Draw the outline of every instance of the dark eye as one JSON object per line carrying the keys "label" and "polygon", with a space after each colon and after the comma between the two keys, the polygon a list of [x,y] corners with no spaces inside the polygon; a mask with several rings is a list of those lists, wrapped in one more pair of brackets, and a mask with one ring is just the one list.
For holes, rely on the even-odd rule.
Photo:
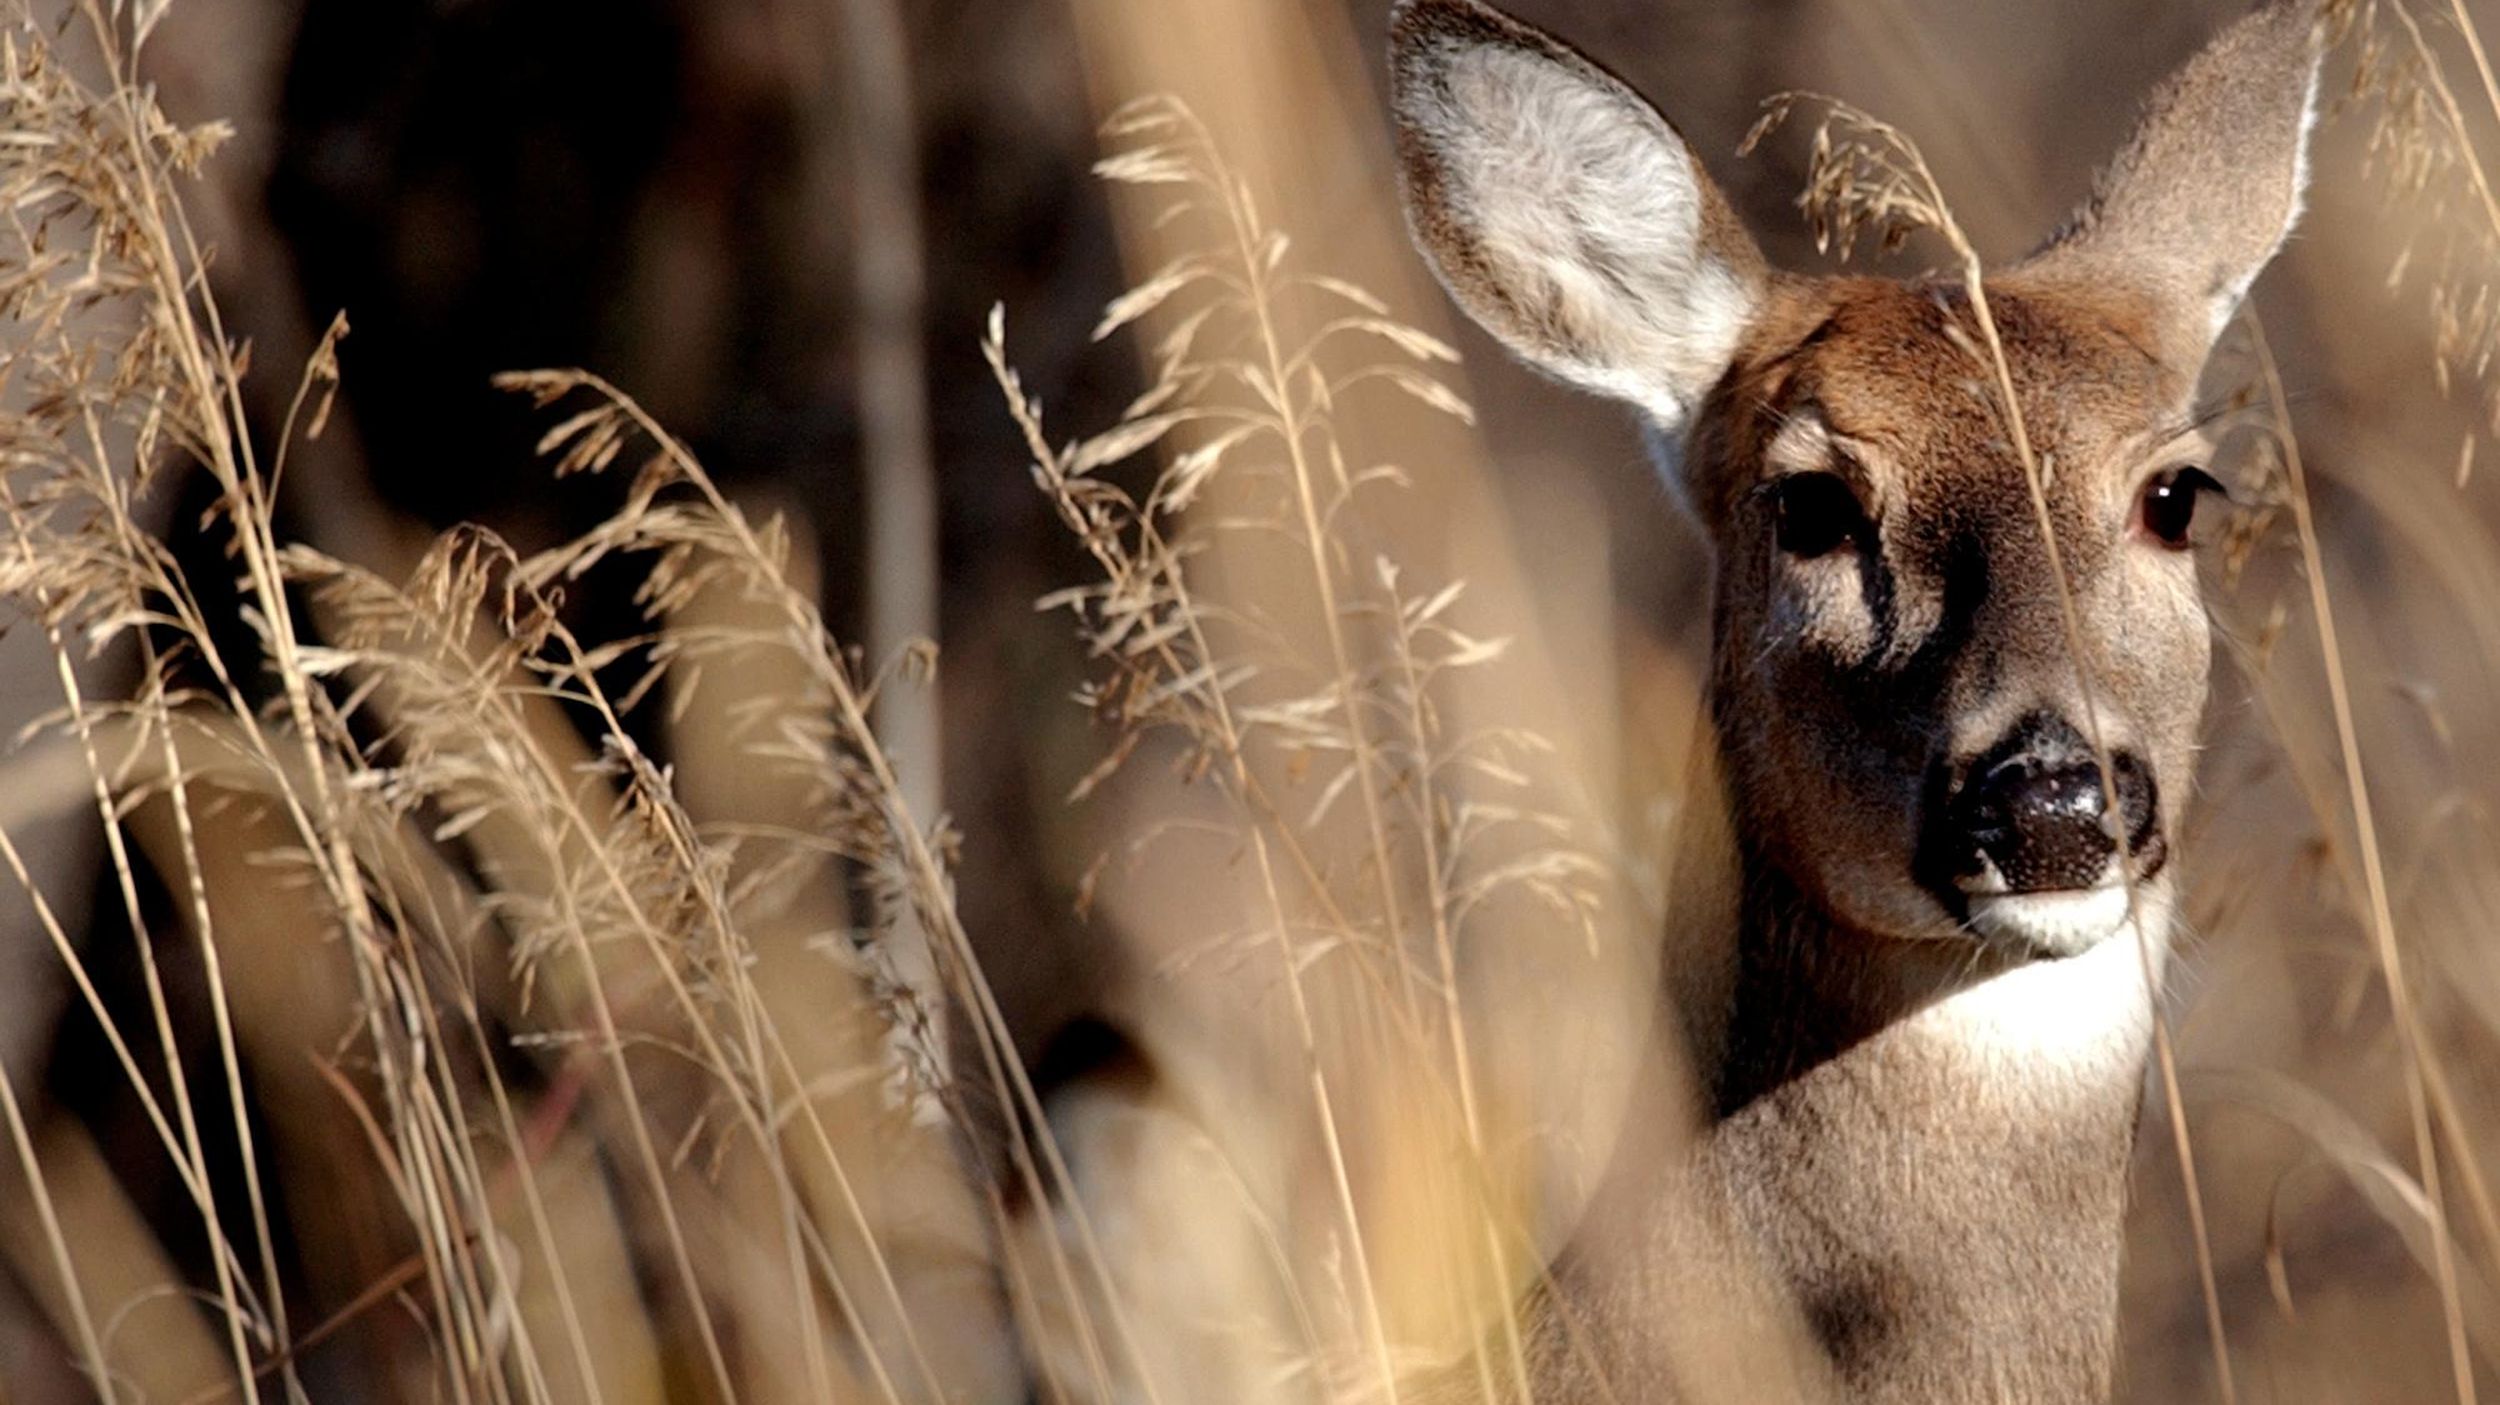
{"label": "dark eye", "polygon": [[2170,549],[2182,550],[2192,546],[2191,533],[2200,499],[2208,492],[2228,496],[2220,483],[2201,469],[2186,466],[2157,475],[2145,485],[2139,511],[2141,524],[2146,534]]}
{"label": "dark eye", "polygon": [[1805,472],[1783,476],[1773,483],[1776,543],[1783,552],[1804,559],[1818,558],[1858,538],[1868,525],[1854,493],[1843,479],[1828,472]]}

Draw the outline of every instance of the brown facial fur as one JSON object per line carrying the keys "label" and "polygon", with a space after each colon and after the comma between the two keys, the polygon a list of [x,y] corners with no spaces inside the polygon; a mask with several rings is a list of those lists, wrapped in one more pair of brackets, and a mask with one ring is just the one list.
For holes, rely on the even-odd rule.
{"label": "brown facial fur", "polygon": [[[1698,417],[1682,469],[1715,545],[1714,702],[1744,834],[1837,919],[1868,932],[1916,938],[1956,935],[1956,921],[1910,879],[1918,819],[1937,782],[2031,712],[2050,711],[2148,757],[2169,806],[2187,793],[2210,648],[2191,558],[2143,537],[2135,517],[2145,479],[2180,463],[2194,374],[2154,360],[2125,309],[2012,277],[1988,289],[2029,432],[2095,689],[2089,719],[2067,640],[2064,611],[2028,484],[1987,383],[1961,289],[1869,279],[1787,279],[1778,283],[1735,365]],[[1786,471],[1835,470],[1856,486],[1879,539],[1807,563],[1776,548],[1766,482]],[[1830,429],[1831,452],[1824,463],[1771,461],[1781,431],[1810,416]]]}

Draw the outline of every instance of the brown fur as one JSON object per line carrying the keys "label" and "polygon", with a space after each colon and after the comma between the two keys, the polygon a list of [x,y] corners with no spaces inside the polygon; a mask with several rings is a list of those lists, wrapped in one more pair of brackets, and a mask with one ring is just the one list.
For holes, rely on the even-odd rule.
{"label": "brown fur", "polygon": [[[1884,526],[1874,569],[1887,580],[1890,660],[1782,647],[1797,589],[1772,551],[1721,549],[1714,596],[1714,701],[1744,833],[1826,913],[1903,938],[1954,934],[1954,919],[1906,889],[1916,835],[1910,830],[1932,767],[1972,757],[2028,709],[2083,712],[2060,605],[2025,480],[1977,370],[1946,330],[1965,300],[1957,287],[1840,279],[1785,281],[1691,434],[1687,488],[1716,541],[1749,546],[1768,537],[1768,504],[1758,496],[1766,450],[1781,426],[1812,412],[1850,444],[1845,457]],[[2142,483],[2189,422],[2194,373],[2148,359],[2131,333],[2130,310],[2084,303],[2013,275],[1991,292],[2076,603],[2088,649],[2103,645],[2089,661],[2102,731],[2112,751],[2129,744],[2152,749],[2164,796],[2184,796],[2208,659],[2190,560],[2130,539],[2129,516]]]}
{"label": "brown fur", "polygon": [[[2189,789],[2211,648],[2191,557],[2154,539],[2140,516],[2149,481],[2194,462],[2193,395],[2214,336],[2297,215],[2317,57],[2311,13],[2285,0],[2230,29],[2154,96],[2141,129],[2067,232],[1986,285],[2078,627],[2080,671],[2039,513],[1983,360],[1967,287],[1772,273],[1672,127],[1592,61],[1473,0],[1400,0],[1392,25],[1405,190],[1417,239],[1458,301],[1532,364],[1640,406],[1679,453],[1669,471],[1714,545],[1712,729],[1680,854],[1669,992],[1711,1078],[1715,1125],[1695,1160],[1628,1144],[1535,1319],[1542,1400],[1655,1400],[1722,1396],[1692,1363],[1709,1355],[1695,1312],[1771,1318],[1793,1309],[1820,1363],[1755,1398],[1830,1390],[1849,1401],[2097,1400],[2110,1389],[2123,1198],[2155,978],[2166,942],[2167,842]],[[1960,892],[1929,869],[1924,836],[1979,757],[2043,715],[2098,737],[2099,755],[2139,760],[2155,785],[2148,836],[2120,856],[2139,925],[2065,949],[2027,945],[1972,926]],[[1776,483],[1803,472],[1837,474],[1872,525],[1839,550],[1806,555],[1777,546]],[[1627,173],[1656,172],[1691,205],[1648,229],[1622,218]],[[1517,153],[1541,121],[1602,150],[1583,168],[1557,153]],[[1695,349],[1724,353],[1696,374]]]}

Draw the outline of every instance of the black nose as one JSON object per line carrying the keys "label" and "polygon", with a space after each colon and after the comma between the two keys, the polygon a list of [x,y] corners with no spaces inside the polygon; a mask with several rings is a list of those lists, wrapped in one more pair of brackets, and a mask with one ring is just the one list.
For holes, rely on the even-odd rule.
{"label": "black nose", "polygon": [[2111,756],[2111,784],[2106,791],[2089,742],[2069,723],[2051,714],[2036,714],[2018,725],[2003,741],[1965,769],[1946,826],[1952,836],[1955,877],[1978,876],[1990,864],[2011,893],[2032,893],[2093,887],[2104,881],[2117,846],[2117,828],[2107,823],[2106,795],[2114,790],[2130,852],[2146,865],[2158,864],[2156,787],[2148,769],[2137,754],[2120,750]]}

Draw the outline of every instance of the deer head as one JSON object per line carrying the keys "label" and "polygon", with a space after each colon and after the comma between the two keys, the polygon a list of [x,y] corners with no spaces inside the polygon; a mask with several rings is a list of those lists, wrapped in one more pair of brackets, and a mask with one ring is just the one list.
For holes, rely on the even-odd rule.
{"label": "deer head", "polygon": [[1669,451],[1664,471],[1714,548],[1714,714],[1743,853],[1837,925],[1876,937],[1981,942],[2019,959],[2075,955],[2126,928],[2130,884],[2152,930],[2169,903],[2168,860],[2206,691],[2210,641],[2190,548],[2199,499],[2214,490],[2192,411],[2202,367],[2218,335],[2298,214],[2319,64],[2312,16],[2282,0],[2236,24],[2169,81],[2083,211],[2036,254],[1982,282],[2040,472],[2083,656],[2077,661],[2038,508],[1974,337],[1970,290],[1951,281],[1802,276],[1772,270],[1685,140],[1633,90],[1558,40],[1473,0],[1400,0],[1393,17],[1393,80],[1403,184],[1416,239],[1459,304],[1533,367],[1635,407]]}

